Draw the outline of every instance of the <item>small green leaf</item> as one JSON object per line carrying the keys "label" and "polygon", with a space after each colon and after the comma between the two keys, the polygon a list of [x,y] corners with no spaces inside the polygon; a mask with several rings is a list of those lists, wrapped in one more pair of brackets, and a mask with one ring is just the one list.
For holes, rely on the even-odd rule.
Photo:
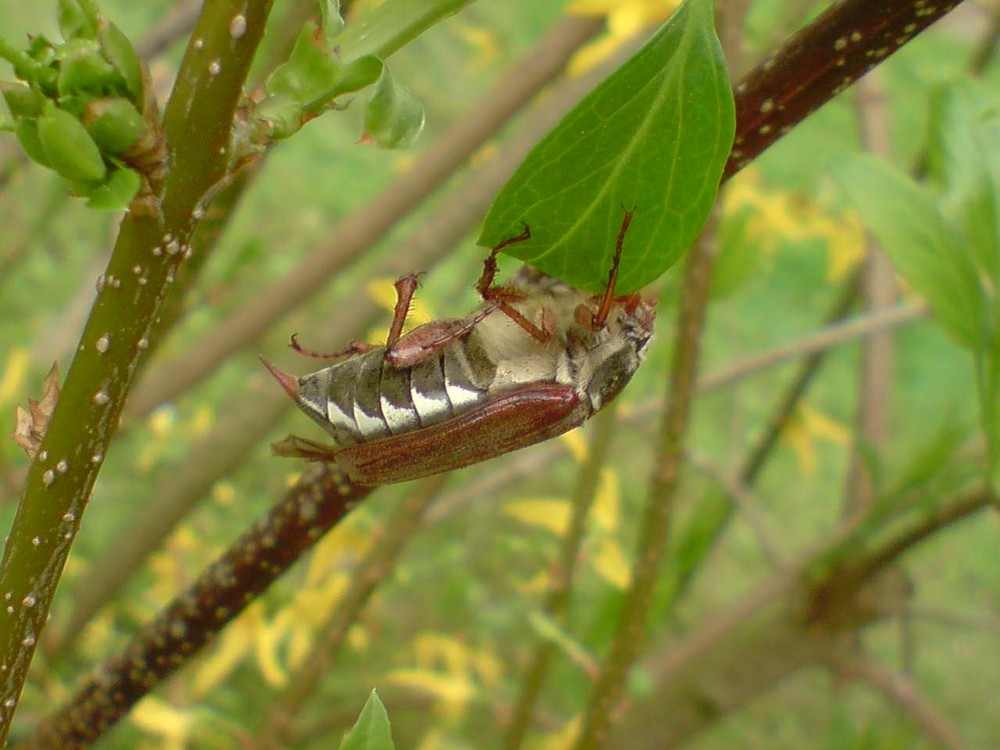
{"label": "small green leaf", "polygon": [[114,24],[102,17],[99,22],[98,39],[102,51],[107,60],[112,64],[124,81],[125,90],[117,93],[126,93],[134,105],[142,112],[145,108],[144,96],[145,86],[145,69],[142,61],[128,37]]}
{"label": "small green leaf", "polygon": [[360,89],[378,80],[383,68],[382,61],[368,55],[344,65],[327,43],[325,37],[318,33],[315,23],[308,23],[303,28],[288,60],[273,71],[264,86],[268,96],[257,108],[257,117],[270,125],[270,136],[274,138],[288,137],[299,129],[310,118],[333,106],[335,97]]}
{"label": "small green leaf", "polygon": [[319,0],[321,27],[328,40],[342,32],[345,26],[344,21],[340,13],[340,5],[339,0]]}
{"label": "small green leaf", "polygon": [[58,22],[60,31],[64,39],[68,41],[78,38],[94,38],[97,31],[76,0],[59,0]]}
{"label": "small green leaf", "polygon": [[521,232],[524,224],[531,226],[532,240],[511,246],[507,252],[580,289],[596,292],[604,287],[625,210],[636,210],[624,245],[618,290],[625,294],[648,284],[671,266],[693,241],[708,216],[731,145],[735,126],[734,104],[722,53],[713,25],[711,0],[686,0],[645,46],[582,101],[534,149],[502,191],[488,214],[478,243],[490,247]]}
{"label": "small green leaf", "polygon": [[982,270],[995,284],[1000,281],[1000,195],[987,153],[999,151],[985,126],[984,102],[990,101],[989,94],[970,82],[955,82],[941,87],[933,95],[928,150],[928,173],[942,186],[942,209],[947,216],[952,217],[962,226],[971,251]]}
{"label": "small green leaf", "polygon": [[317,26],[312,22],[306,23],[298,36],[288,60],[276,68],[269,77],[264,87],[268,95],[285,96],[302,106],[314,100],[331,87],[339,76],[341,63],[333,54],[322,35],[317,35]]}
{"label": "small green leaf", "polygon": [[136,171],[126,168],[118,168],[111,172],[105,183],[89,193],[88,207],[99,210],[118,211],[126,209],[142,186],[142,178]]}
{"label": "small green leaf", "polygon": [[104,58],[96,41],[82,38],[67,42],[59,48],[57,55],[60,61],[57,83],[60,96],[65,96],[80,93],[99,95],[124,91],[125,81],[120,72]]}
{"label": "small green leaf", "polygon": [[375,690],[372,690],[357,720],[351,730],[344,738],[340,746],[340,750],[394,750],[394,744],[391,735],[391,728],[387,713]]}
{"label": "small green leaf", "polygon": [[383,148],[405,148],[412,144],[423,128],[425,117],[422,105],[404,85],[395,82],[387,65],[383,67],[383,71],[372,97],[365,109],[364,118],[364,139],[373,141]]}
{"label": "small green leaf", "polygon": [[942,326],[962,345],[979,351],[989,345],[987,301],[972,257],[954,229],[940,212],[933,198],[927,191],[886,164],[871,157],[857,156],[835,165],[834,173],[865,224],[877,238],[898,272],[915,290],[926,298]]}

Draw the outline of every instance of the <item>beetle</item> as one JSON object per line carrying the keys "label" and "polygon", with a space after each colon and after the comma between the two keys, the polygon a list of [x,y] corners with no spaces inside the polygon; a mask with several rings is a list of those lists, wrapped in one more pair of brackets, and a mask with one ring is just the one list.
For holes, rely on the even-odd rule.
{"label": "beetle", "polygon": [[283,372],[261,356],[263,363],[296,404],[334,438],[333,447],[291,435],[272,447],[277,455],[333,462],[358,484],[377,485],[406,481],[463,467],[547,440],[582,424],[621,392],[639,367],[653,329],[654,303],[636,294],[615,296],[622,247],[633,214],[630,210],[623,218],[604,294],[588,296],[526,265],[504,286],[495,285],[498,253],[505,247],[530,238],[530,228],[492,248],[476,287],[483,299],[482,306],[465,318],[434,321],[401,333],[417,283],[417,275],[404,276],[396,282],[397,302],[385,346],[356,343],[328,356],[305,350],[292,336],[292,347],[306,355],[338,358],[332,365],[300,378]]}

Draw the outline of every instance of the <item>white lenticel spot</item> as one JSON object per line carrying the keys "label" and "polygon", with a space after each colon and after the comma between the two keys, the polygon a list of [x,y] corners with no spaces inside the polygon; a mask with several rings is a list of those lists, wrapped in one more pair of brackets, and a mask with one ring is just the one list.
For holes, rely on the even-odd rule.
{"label": "white lenticel spot", "polygon": [[221,71],[221,62],[218,58],[210,63],[208,68],[210,75],[214,76],[219,74]]}
{"label": "white lenticel spot", "polygon": [[230,36],[235,40],[243,37],[246,31],[247,25],[247,21],[245,16],[241,14],[237,14],[231,21],[229,29]]}

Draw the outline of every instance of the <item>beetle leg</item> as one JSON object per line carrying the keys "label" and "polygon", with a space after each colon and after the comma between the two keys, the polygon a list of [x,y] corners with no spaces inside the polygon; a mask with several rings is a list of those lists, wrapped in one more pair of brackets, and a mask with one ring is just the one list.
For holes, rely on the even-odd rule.
{"label": "beetle leg", "polygon": [[273,455],[284,457],[301,458],[308,460],[332,463],[336,461],[337,448],[293,435],[289,435],[282,440],[272,444],[271,449]]}
{"label": "beetle leg", "polygon": [[289,346],[296,352],[309,357],[320,359],[337,359],[353,355],[366,353],[377,347],[371,344],[363,342],[352,341],[343,349],[328,353],[320,352],[304,347],[299,343],[297,334],[292,334]]}
{"label": "beetle leg", "polygon": [[521,293],[511,288],[494,285],[498,267],[496,259],[500,252],[508,246],[531,239],[530,227],[525,223],[522,234],[504,240],[494,247],[484,262],[484,270],[476,285],[477,290],[486,302],[495,303],[496,307],[533,337],[542,342],[550,341],[553,336],[551,329],[545,323],[540,327],[526,317],[509,303],[513,300],[517,300],[523,297]]}
{"label": "beetle leg", "polygon": [[505,239],[493,248],[484,263],[484,270],[476,285],[476,289],[484,299],[489,299],[488,296],[494,289],[493,285],[498,268],[496,259],[500,251],[510,246],[531,239],[530,227],[525,223],[523,232],[519,235]]}
{"label": "beetle leg", "polygon": [[386,343],[387,349],[391,349],[402,336],[402,332],[410,307],[412,300],[419,283],[420,274],[407,274],[398,279],[394,284],[397,298],[394,308],[392,320]]}
{"label": "beetle leg", "polygon": [[617,239],[612,265],[608,277],[608,281],[597,312],[593,313],[583,305],[577,310],[576,318],[578,322],[593,331],[597,331],[604,327],[611,310],[613,304],[626,298],[616,298],[615,292],[624,240],[632,220],[635,210],[634,208],[625,212]]}
{"label": "beetle leg", "polygon": [[442,350],[468,333],[486,317],[500,308],[499,303],[492,303],[485,306],[473,315],[465,319],[432,321],[411,331],[386,349],[385,358],[388,363],[396,367],[412,367],[430,355]]}

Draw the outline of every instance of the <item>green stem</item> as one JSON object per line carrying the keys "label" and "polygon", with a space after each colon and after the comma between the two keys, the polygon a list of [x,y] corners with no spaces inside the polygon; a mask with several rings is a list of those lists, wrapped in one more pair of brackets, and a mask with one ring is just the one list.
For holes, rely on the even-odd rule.
{"label": "green stem", "polygon": [[0,58],[7,60],[17,70],[27,77],[33,77],[34,73],[42,67],[42,66],[24,52],[2,37],[0,37]]}
{"label": "green stem", "polygon": [[576,748],[580,750],[595,750],[606,747],[613,713],[623,694],[629,672],[643,644],[647,619],[668,542],[668,535],[673,519],[676,493],[685,456],[685,447],[695,389],[700,346],[708,303],[713,256],[711,246],[717,218],[713,214],[687,259],[678,320],[678,334],[675,342],[672,371],[669,378],[667,404],[661,425],[650,488],[640,524],[636,559],[631,585],[625,596],[608,658],[592,689]]}
{"label": "green stem", "polygon": [[[31,465],[0,568],[0,586],[7,603],[0,620],[0,661],[5,668],[0,675],[0,747],[6,740],[21,690],[66,560],[138,369],[147,357],[150,338],[157,332],[161,312],[183,258],[194,222],[192,214],[202,196],[224,173],[231,121],[251,61],[270,10],[270,0],[250,4],[237,0],[206,3],[194,35],[202,44],[188,47],[163,124],[175,158],[160,202],[136,207],[124,219],[109,265],[38,454]],[[228,33],[233,17],[243,14],[248,31],[237,41]]]}
{"label": "green stem", "polygon": [[980,399],[980,420],[987,448],[987,482],[995,488],[997,481],[998,460],[1000,462],[1000,447],[997,443],[999,429],[997,423],[997,397],[1000,384],[997,359],[994,355],[997,348],[990,352],[977,352],[974,359],[977,385]]}
{"label": "green stem", "polygon": [[332,42],[342,50],[345,62],[370,54],[386,58],[430,27],[447,17],[456,13],[472,0],[437,0],[433,3],[426,0],[398,0],[383,3],[352,20]]}

